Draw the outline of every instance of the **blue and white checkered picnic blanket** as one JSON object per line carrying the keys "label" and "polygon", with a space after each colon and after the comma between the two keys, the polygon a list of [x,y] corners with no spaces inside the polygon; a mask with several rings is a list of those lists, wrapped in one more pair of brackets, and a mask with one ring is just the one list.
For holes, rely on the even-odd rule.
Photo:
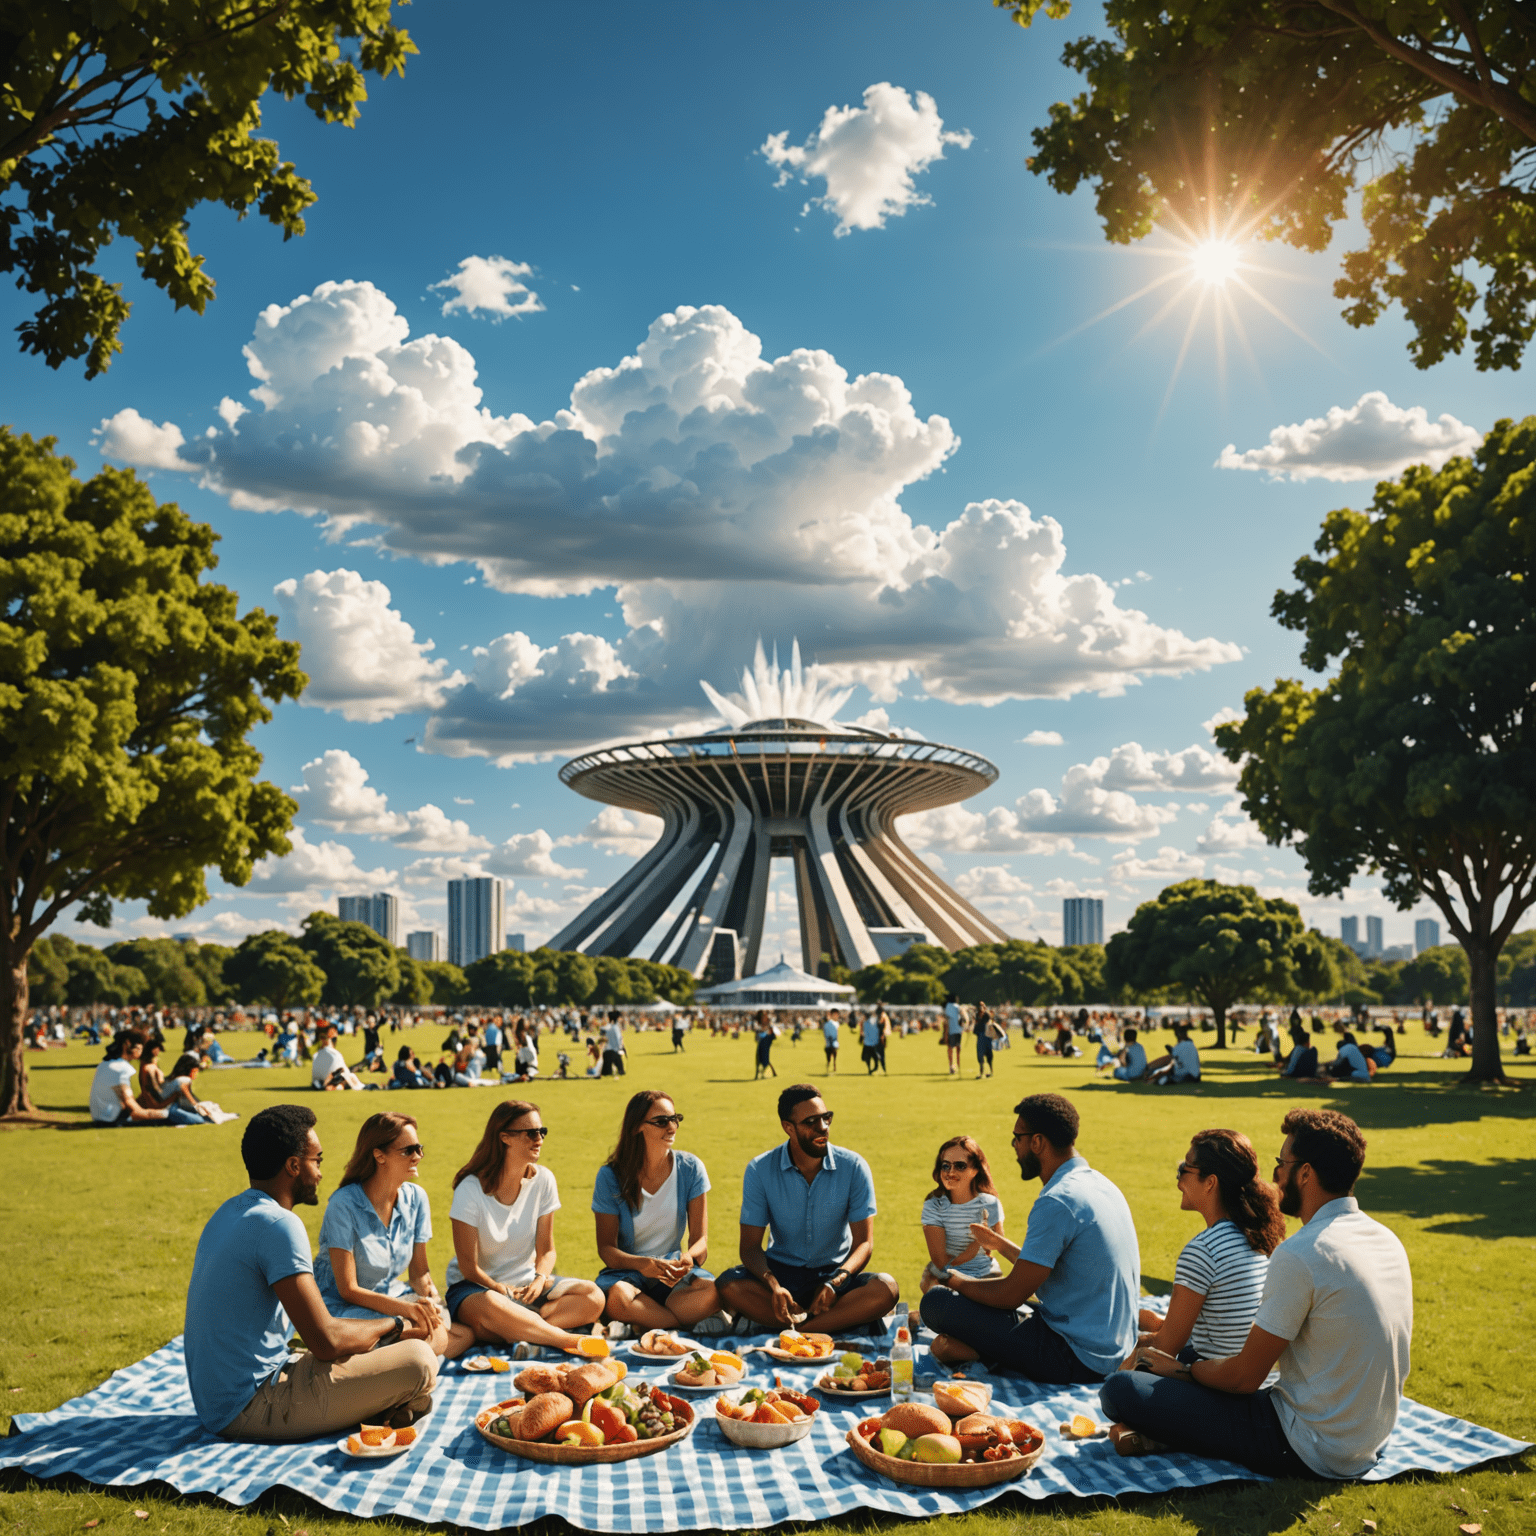
{"label": "blue and white checkered picnic blanket", "polygon": [[[948,1492],[897,1485],[864,1468],[843,1437],[866,1413],[826,1398],[808,1438],[778,1451],[747,1451],[726,1440],[712,1418],[713,1393],[693,1395],[700,1421],[691,1437],[659,1454],[612,1465],[560,1467],[522,1461],[485,1442],[472,1426],[478,1409],[511,1394],[510,1377],[468,1374],[455,1364],[446,1365],[416,1447],[391,1460],[365,1463],[346,1456],[329,1440],[289,1446],[230,1445],[204,1431],[193,1414],[179,1337],[85,1395],[49,1413],[20,1415],[12,1438],[0,1442],[0,1464],[46,1478],[72,1473],[97,1484],[128,1487],[158,1479],[185,1493],[206,1492],[239,1506],[280,1484],[332,1509],[359,1516],[390,1515],[494,1531],[555,1514],[581,1530],[612,1532],[767,1527],[786,1521],[820,1521],[863,1507],[917,1517],[968,1511],[1010,1492],[1032,1498],[1153,1493],[1257,1476],[1237,1464],[1180,1453],[1122,1460],[1104,1439],[1070,1443],[1055,1428],[1075,1411],[1098,1415],[1094,1388],[1042,1389],[1010,1377],[971,1373],[994,1386],[996,1404],[1046,1429],[1047,1453],[1025,1476],[994,1488]],[[1453,1471],[1525,1449],[1522,1443],[1404,1399],[1397,1429],[1370,1480],[1414,1469]],[[753,1355],[748,1380],[770,1384],[774,1363]],[[809,1385],[816,1371],[784,1369],[785,1381]],[[664,1370],[653,1366],[631,1371],[637,1379],[660,1379]],[[869,1412],[888,1406],[874,1398]]]}

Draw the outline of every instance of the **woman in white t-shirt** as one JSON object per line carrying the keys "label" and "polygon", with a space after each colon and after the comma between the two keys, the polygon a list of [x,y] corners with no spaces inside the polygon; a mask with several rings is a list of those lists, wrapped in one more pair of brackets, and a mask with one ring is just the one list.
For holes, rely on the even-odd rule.
{"label": "woman in white t-shirt", "polygon": [[626,1107],[616,1147],[597,1175],[592,1201],[598,1252],[605,1267],[596,1280],[607,1296],[607,1314],[612,1320],[647,1328],[693,1328],[722,1307],[713,1274],[702,1266],[708,1250],[707,1211],[708,1177],[701,1159],[674,1146],[682,1118],[668,1095],[647,1089],[633,1095]]}
{"label": "woman in white t-shirt", "polygon": [[950,1269],[975,1278],[988,1278],[1001,1272],[993,1251],[976,1229],[986,1232],[993,1242],[1002,1242],[1004,1211],[991,1178],[988,1161],[978,1143],[968,1136],[954,1136],[942,1144],[937,1154],[933,1174],[935,1188],[922,1205],[921,1220],[930,1258],[920,1278],[920,1289],[924,1294],[932,1285],[943,1284]]}
{"label": "woman in white t-shirt", "polygon": [[539,1164],[546,1131],[536,1104],[510,1099],[494,1108],[478,1147],[456,1175],[450,1215],[455,1255],[448,1267],[446,1304],[450,1317],[472,1329],[478,1339],[489,1342],[526,1342],[571,1350],[579,1348],[580,1335],[572,1331],[594,1323],[603,1311],[604,1295],[592,1281],[555,1274],[553,1215],[560,1205],[554,1174]]}
{"label": "woman in white t-shirt", "polygon": [[[1166,1316],[1142,1308],[1137,1350],[1151,1346],[1186,1362],[1240,1354],[1256,1316],[1271,1254],[1287,1234],[1273,1184],[1258,1178],[1258,1157],[1248,1137],[1233,1130],[1213,1129],[1197,1132],[1175,1176],[1183,1210],[1199,1213],[1206,1226],[1183,1249],[1176,1264],[1173,1290]],[[1121,1369],[1133,1368],[1135,1352]]]}

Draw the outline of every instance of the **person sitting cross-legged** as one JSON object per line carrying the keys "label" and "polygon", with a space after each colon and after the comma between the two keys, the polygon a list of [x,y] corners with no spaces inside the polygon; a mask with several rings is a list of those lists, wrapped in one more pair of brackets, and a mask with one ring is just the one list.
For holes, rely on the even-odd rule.
{"label": "person sitting cross-legged", "polygon": [[1147,1070],[1147,1058],[1145,1049],[1139,1042],[1137,1029],[1129,1025],[1123,1032],[1123,1047],[1119,1055],[1119,1064],[1113,1070],[1113,1077],[1122,1081],[1139,1081],[1145,1077]]}
{"label": "person sitting cross-legged", "polygon": [[[1121,1455],[1139,1455],[1170,1448],[1235,1461],[1267,1476],[1353,1478],[1370,1471],[1394,1428],[1410,1362],[1413,1304],[1411,1272],[1404,1246],[1389,1229],[1362,1213],[1352,1193],[1365,1159],[1366,1143],[1354,1121],[1332,1109],[1291,1109],[1282,1122],[1285,1139],[1275,1165],[1281,1213],[1300,1217],[1304,1226],[1272,1251],[1255,1320],[1238,1354],[1188,1363],[1153,1347],[1138,1348],[1135,1369],[1119,1372],[1104,1384],[1099,1397]],[[1277,1363],[1280,1375],[1272,1389],[1261,1385]]]}
{"label": "person sitting cross-legged", "polygon": [[[726,1306],[765,1327],[787,1328],[802,1322],[824,1333],[860,1328],[889,1311],[900,1297],[895,1277],[866,1270],[873,1253],[874,1186],[867,1162],[857,1153],[829,1142],[832,1117],[814,1084],[802,1083],[785,1087],[776,1107],[787,1142],[754,1158],[745,1169],[740,1224],[740,1264],[725,1270],[716,1283]],[[772,1248],[764,1250],[763,1237],[771,1227]]]}
{"label": "person sitting cross-legged", "polygon": [[[404,1426],[430,1409],[437,1365],[422,1328],[397,1315],[357,1321],[331,1316],[314,1279],[309,1238],[293,1207],[317,1203],[323,1155],[312,1110],[296,1105],[273,1105],[251,1117],[240,1148],[251,1187],[220,1205],[199,1238],[187,1295],[184,1346],[186,1369],[195,1411],[207,1430],[236,1441],[296,1442],[344,1431],[366,1421]],[[286,1321],[290,1320],[309,1352],[290,1364]]]}
{"label": "person sitting cross-legged", "polygon": [[[1122,1192],[1075,1150],[1080,1118],[1072,1104],[1058,1093],[1032,1094],[1017,1105],[1013,1145],[1024,1180],[1041,1179],[1043,1188],[1029,1211],[1023,1245],[1017,1246],[977,1225],[971,1230],[983,1246],[1013,1261],[1010,1273],[994,1279],[975,1279],[953,1270],[921,1299],[922,1321],[938,1335],[930,1348],[935,1359],[950,1365],[981,1359],[990,1367],[1012,1370],[1036,1382],[1059,1384],[1100,1382],[1123,1362],[1137,1338],[1140,1261],[1134,1222]],[[1033,1295],[1034,1310],[1021,1317],[1019,1308]]]}
{"label": "person sitting cross-legged", "polygon": [[1175,1043],[1165,1055],[1149,1063],[1147,1070],[1148,1081],[1160,1086],[1171,1083],[1198,1082],[1201,1076],[1201,1064],[1197,1048],[1191,1038],[1188,1024],[1174,1024]]}
{"label": "person sitting cross-legged", "polygon": [[1304,1030],[1292,1029],[1293,1047],[1286,1060],[1278,1067],[1279,1075],[1301,1081],[1312,1081],[1317,1079],[1319,1068],[1319,1058],[1317,1050],[1310,1042],[1310,1035]]}

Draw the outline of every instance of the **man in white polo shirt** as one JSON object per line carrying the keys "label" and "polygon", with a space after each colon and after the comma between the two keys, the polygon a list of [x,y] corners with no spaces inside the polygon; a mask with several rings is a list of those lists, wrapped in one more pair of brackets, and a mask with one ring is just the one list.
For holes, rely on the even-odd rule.
{"label": "man in white polo shirt", "polygon": [[[1286,1136],[1276,1166],[1281,1211],[1301,1218],[1304,1226],[1272,1253],[1258,1313],[1240,1354],[1187,1364],[1150,1346],[1137,1351],[1133,1368],[1110,1376],[1100,1393],[1101,1406],[1113,1423],[1110,1436],[1123,1456],[1174,1448],[1229,1459],[1271,1476],[1358,1477],[1372,1468],[1394,1428],[1410,1361],[1413,1291],[1407,1253],[1393,1232],[1362,1213],[1351,1192],[1363,1166],[1366,1144],[1353,1120],[1332,1110],[1294,1109],[1282,1121]],[[1278,1362],[1279,1383],[1265,1391],[1259,1385]]]}

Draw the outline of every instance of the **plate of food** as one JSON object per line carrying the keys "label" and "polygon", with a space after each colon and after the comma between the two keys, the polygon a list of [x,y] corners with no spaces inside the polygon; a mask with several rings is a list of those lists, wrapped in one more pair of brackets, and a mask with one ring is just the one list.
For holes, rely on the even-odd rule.
{"label": "plate of food", "polygon": [[417,1441],[417,1431],[413,1428],[392,1429],[387,1426],[362,1424],[356,1434],[345,1437],[337,1442],[337,1448],[345,1454],[358,1459],[388,1459],[409,1450]]}
{"label": "plate of food", "polygon": [[779,1335],[777,1346],[759,1346],[762,1352],[783,1363],[790,1364],[814,1363],[828,1358],[834,1353],[836,1346],[831,1335],[822,1333],[806,1333],[788,1329]]}
{"label": "plate of food", "polygon": [[[529,1460],[561,1464],[610,1463],[653,1454],[687,1437],[696,1425],[693,1405],[648,1382],[611,1381],[611,1367],[606,1363],[574,1367],[573,1378],[590,1371],[593,1375],[583,1380],[567,1379],[566,1390],[542,1391],[492,1404],[476,1415],[475,1427],[486,1441],[509,1453]],[[597,1391],[588,1391],[598,1373],[609,1373],[611,1382]]]}
{"label": "plate of food", "polygon": [[688,1391],[709,1390],[733,1386],[741,1380],[746,1371],[746,1364],[741,1356],[722,1350],[710,1351],[698,1350],[689,1354],[668,1378],[669,1384],[679,1389]]}
{"label": "plate of food", "polygon": [[820,1405],[814,1397],[780,1386],[765,1388],[753,1386],[719,1396],[715,1405],[716,1423],[723,1434],[735,1444],[748,1448],[772,1449],[793,1443],[805,1437],[810,1431],[814,1417]]}
{"label": "plate of food", "polygon": [[1029,1471],[1044,1453],[1044,1432],[1027,1422],[974,1412],[956,1421],[935,1407],[911,1402],[898,1404],[881,1416],[865,1420],[847,1432],[847,1442],[860,1462],[894,1481],[924,1487],[987,1487],[1011,1480]]}
{"label": "plate of food", "polygon": [[676,1359],[696,1351],[707,1352],[706,1347],[686,1336],[658,1329],[645,1332],[629,1346],[630,1353],[645,1359]]}
{"label": "plate of food", "polygon": [[476,1355],[465,1358],[461,1363],[462,1369],[472,1373],[506,1373],[511,1371],[510,1363],[504,1359],[485,1355]]}
{"label": "plate of food", "polygon": [[853,1351],[839,1356],[834,1368],[817,1379],[816,1386],[830,1396],[848,1399],[859,1399],[887,1395],[890,1390],[891,1376],[889,1358],[882,1356],[869,1360]]}

